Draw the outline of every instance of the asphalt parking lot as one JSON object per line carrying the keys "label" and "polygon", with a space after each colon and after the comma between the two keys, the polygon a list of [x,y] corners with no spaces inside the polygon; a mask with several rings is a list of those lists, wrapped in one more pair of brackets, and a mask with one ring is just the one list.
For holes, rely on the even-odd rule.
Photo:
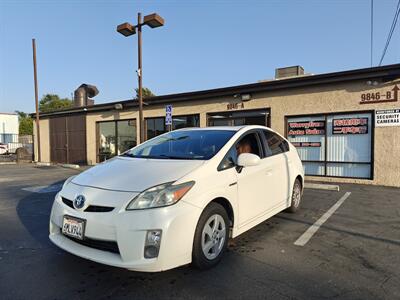
{"label": "asphalt parking lot", "polygon": [[[138,273],[102,265],[73,256],[52,245],[48,238],[48,220],[53,198],[63,181],[79,171],[55,167],[35,167],[31,165],[0,165],[0,299],[7,299],[128,299],[204,299],[208,298],[245,299],[400,299],[400,189],[357,185],[341,185],[341,192],[305,189],[302,208],[297,214],[281,213],[237,238],[222,261],[216,268],[206,271],[200,271],[187,266],[160,273]],[[352,193],[304,246],[295,245],[296,241],[341,198],[348,192]]]}

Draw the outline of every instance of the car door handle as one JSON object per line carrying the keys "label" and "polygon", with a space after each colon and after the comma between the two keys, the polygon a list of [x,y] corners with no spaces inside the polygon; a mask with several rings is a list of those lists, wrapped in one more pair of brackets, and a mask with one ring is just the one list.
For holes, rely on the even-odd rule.
{"label": "car door handle", "polygon": [[272,174],[272,169],[268,169],[268,171],[267,169],[265,173],[266,175],[267,176],[271,176]]}

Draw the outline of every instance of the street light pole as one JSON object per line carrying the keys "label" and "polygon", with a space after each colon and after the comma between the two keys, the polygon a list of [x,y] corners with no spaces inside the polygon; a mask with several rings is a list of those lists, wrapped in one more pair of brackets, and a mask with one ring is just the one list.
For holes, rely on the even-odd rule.
{"label": "street light pole", "polygon": [[164,25],[164,19],[155,13],[148,15],[144,16],[143,22],[141,17],[141,13],[138,13],[137,25],[133,25],[129,23],[124,23],[117,26],[117,31],[126,37],[130,36],[135,34],[137,29],[138,35],[138,71],[137,69],[138,81],[139,86],[138,89],[139,115],[139,123],[140,139],[139,143],[144,142],[144,133],[143,110],[143,102],[142,79],[142,26],[147,25],[151,28],[159,27]]}
{"label": "street light pole", "polygon": [[137,73],[138,77],[138,91],[139,113],[139,122],[140,140],[141,144],[144,140],[144,128],[143,111],[143,107],[142,86],[142,26],[141,13],[138,13],[137,28],[138,26],[138,69]]}

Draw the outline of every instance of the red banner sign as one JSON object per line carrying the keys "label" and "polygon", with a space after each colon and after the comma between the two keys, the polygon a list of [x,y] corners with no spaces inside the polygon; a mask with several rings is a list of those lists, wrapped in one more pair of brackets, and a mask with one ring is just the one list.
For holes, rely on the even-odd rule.
{"label": "red banner sign", "polygon": [[288,122],[288,135],[294,136],[303,135],[324,135],[325,133],[325,121],[302,121],[298,122]]}
{"label": "red banner sign", "polygon": [[368,118],[345,118],[341,119],[333,119],[332,133],[335,134],[368,134]]}

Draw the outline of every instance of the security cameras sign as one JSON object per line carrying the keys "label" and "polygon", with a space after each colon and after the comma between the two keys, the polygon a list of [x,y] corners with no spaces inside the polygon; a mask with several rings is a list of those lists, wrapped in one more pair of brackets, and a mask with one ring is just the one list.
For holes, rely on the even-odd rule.
{"label": "security cameras sign", "polygon": [[400,109],[390,109],[386,110],[376,110],[375,113],[375,127],[383,127],[396,126],[400,126]]}
{"label": "security cameras sign", "polygon": [[172,105],[166,105],[166,110],[165,121],[165,125],[172,125]]}

